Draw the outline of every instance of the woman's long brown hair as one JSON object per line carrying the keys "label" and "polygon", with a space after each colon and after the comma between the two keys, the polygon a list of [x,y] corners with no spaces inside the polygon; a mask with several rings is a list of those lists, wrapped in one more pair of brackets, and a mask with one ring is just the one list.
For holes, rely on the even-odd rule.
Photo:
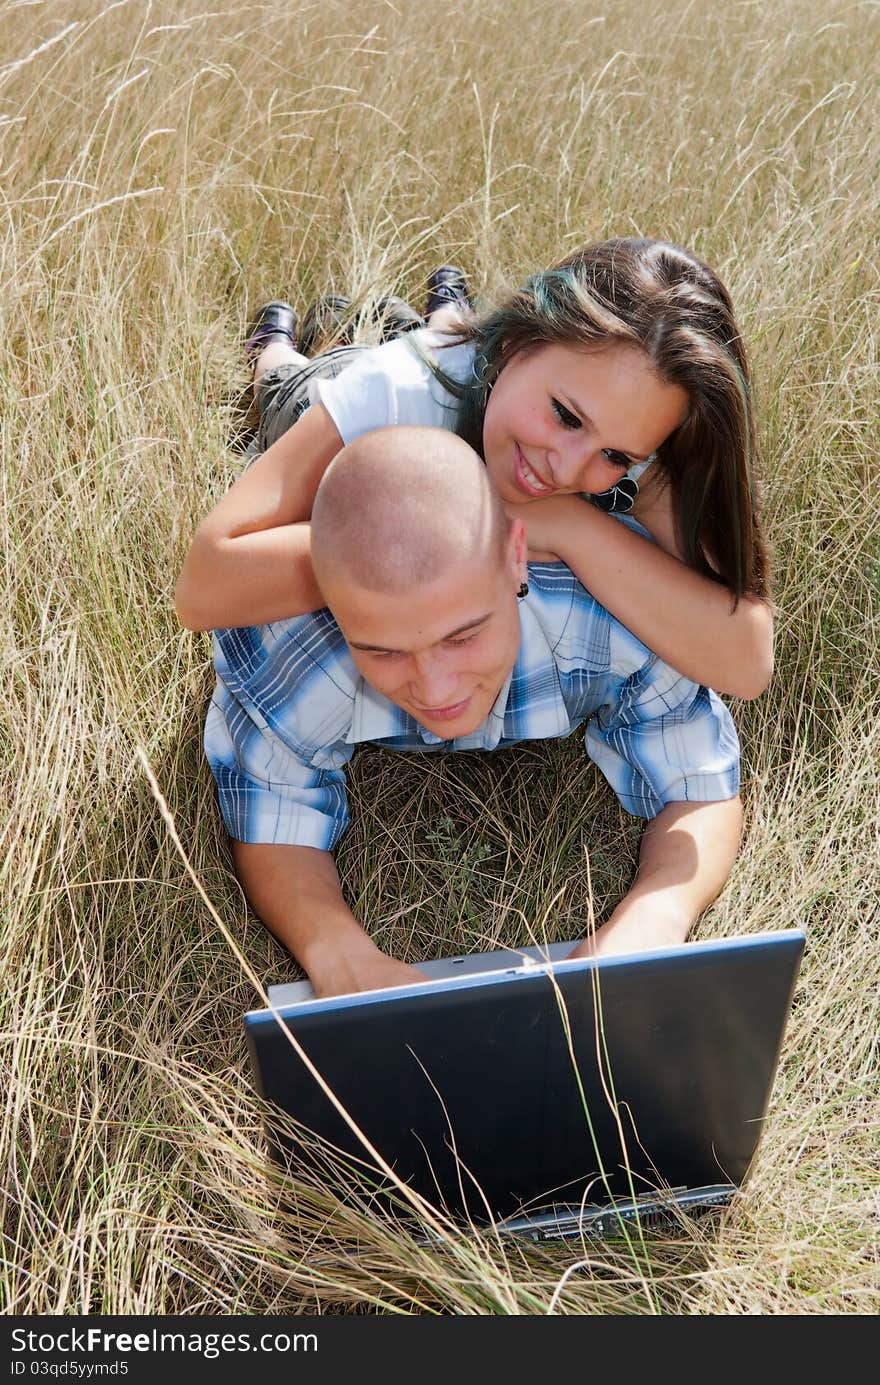
{"label": "woman's long brown hair", "polygon": [[767,550],[761,528],[754,476],[756,444],[747,358],[728,292],[712,270],[688,252],[661,240],[619,238],[586,246],[530,279],[492,312],[456,331],[455,341],[473,341],[476,349],[473,377],[463,382],[451,381],[436,362],[436,374],[460,400],[456,430],[482,456],[483,419],[489,391],[506,364],[516,355],[552,343],[590,349],[620,341],[645,351],[660,379],[684,388],[691,402],[685,422],[660,446],[656,458],[672,489],[683,552],[688,565],[729,587],[735,601],[744,593],[767,596]]}

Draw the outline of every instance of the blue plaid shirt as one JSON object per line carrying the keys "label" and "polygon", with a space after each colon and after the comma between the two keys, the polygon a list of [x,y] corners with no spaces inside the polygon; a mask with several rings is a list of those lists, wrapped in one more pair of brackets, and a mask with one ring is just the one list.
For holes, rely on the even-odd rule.
{"label": "blue plaid shirt", "polygon": [[214,660],[218,679],[205,726],[205,752],[217,782],[221,812],[231,838],[244,842],[302,845],[329,850],[338,842],[348,822],[344,768],[358,743],[371,742],[398,751],[428,752],[504,748],[525,740],[566,736],[586,720],[586,749],[629,812],[649,819],[672,801],[707,802],[732,798],[739,788],[739,745],[730,715],[716,694],[684,677],[656,657],[589,595],[567,567],[559,563],[529,564],[530,593],[519,605],[523,637],[517,661],[486,720],[470,735],[444,742],[364,681],[329,610],[263,626],[216,630]]}

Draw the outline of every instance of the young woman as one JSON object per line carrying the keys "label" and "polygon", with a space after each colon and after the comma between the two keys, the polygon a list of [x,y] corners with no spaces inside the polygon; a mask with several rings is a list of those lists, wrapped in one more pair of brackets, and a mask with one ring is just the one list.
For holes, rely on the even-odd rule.
{"label": "young woman", "polygon": [[[728,293],[712,270],[686,251],[657,240],[618,239],[587,246],[533,277],[493,312],[441,331],[408,331],[377,349],[339,349],[307,363],[294,349],[292,328],[270,314],[256,338],[255,384],[264,450],[199,527],[176,589],[177,615],[190,630],[261,624],[303,613],[323,605],[309,561],[308,515],[320,479],[336,452],[360,433],[401,422],[437,425],[457,431],[480,453],[507,507],[526,520],[532,558],[564,560],[597,600],[665,661],[699,683],[736,696],[757,697],[772,673],[773,624],[766,588],[766,556],[754,486],[755,438],[747,361]],[[604,511],[628,508],[654,541]]]}

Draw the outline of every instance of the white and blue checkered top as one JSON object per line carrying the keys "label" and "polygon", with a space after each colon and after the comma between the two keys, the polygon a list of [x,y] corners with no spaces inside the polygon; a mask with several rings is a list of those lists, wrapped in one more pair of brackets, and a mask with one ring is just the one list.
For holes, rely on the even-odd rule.
{"label": "white and blue checkered top", "polygon": [[733,798],[739,788],[739,743],[729,712],[715,693],[694,683],[657,658],[590,596],[562,563],[529,564],[529,594],[518,604],[523,635],[518,657],[486,720],[470,735],[446,742],[437,737],[364,681],[329,610],[257,627],[216,630],[214,656],[217,680],[205,726],[204,749],[217,783],[221,813],[230,836],[242,842],[302,845],[329,850],[338,842],[348,822],[344,767],[358,743],[371,742],[396,751],[431,752],[506,748],[524,740],[565,737],[586,720],[585,747],[629,812],[650,819],[673,801],[708,802]]}

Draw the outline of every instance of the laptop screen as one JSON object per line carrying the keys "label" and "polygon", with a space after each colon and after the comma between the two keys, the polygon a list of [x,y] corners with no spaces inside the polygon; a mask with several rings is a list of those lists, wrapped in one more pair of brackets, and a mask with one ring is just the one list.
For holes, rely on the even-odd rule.
{"label": "laptop screen", "polygon": [[[600,1206],[659,1188],[741,1183],[758,1143],[803,945],[803,934],[794,931],[693,944],[649,954],[555,964],[552,979],[542,967],[294,1005],[280,1015],[350,1114],[400,1178],[432,1202],[477,1225],[578,1203]],[[244,1018],[260,1091],[303,1126],[358,1160],[370,1157],[295,1052],[271,1011],[254,1011]],[[276,1156],[293,1162],[307,1155],[306,1147],[273,1127],[269,1136]]]}

